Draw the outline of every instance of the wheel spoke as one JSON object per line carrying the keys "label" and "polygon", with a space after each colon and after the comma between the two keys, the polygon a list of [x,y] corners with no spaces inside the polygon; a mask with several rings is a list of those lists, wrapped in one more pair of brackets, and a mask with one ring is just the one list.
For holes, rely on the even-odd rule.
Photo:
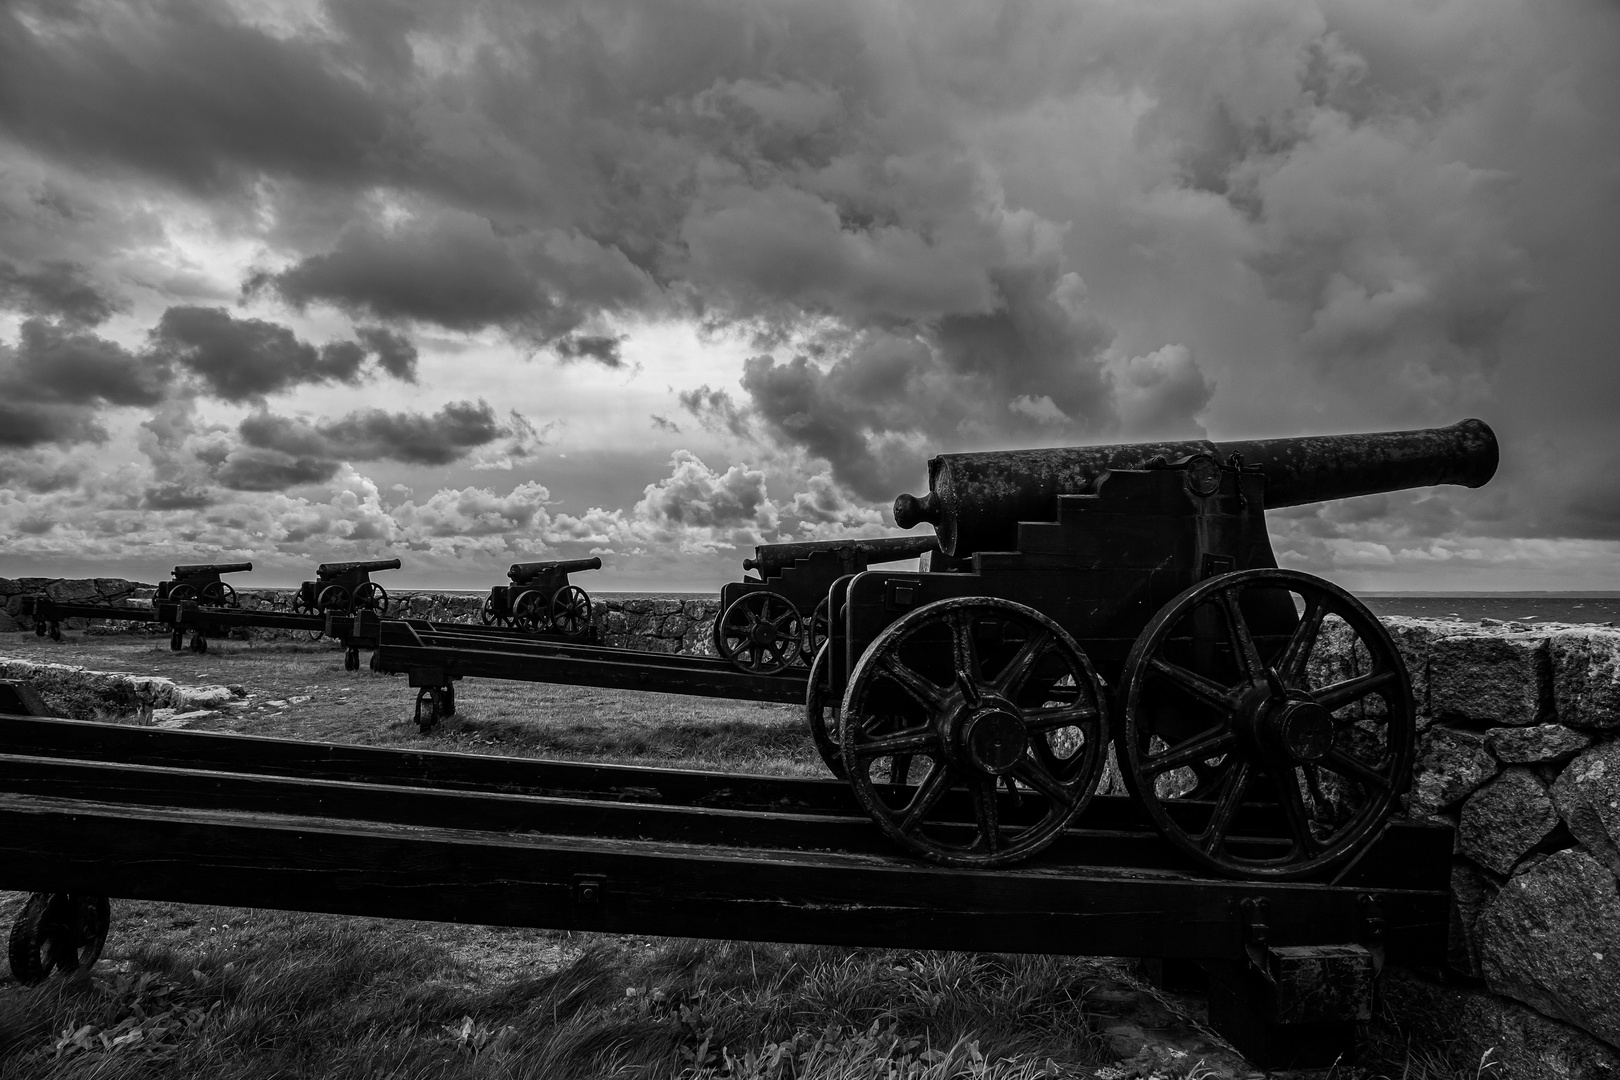
{"label": "wheel spoke", "polygon": [[1274,773],[1273,777],[1281,806],[1298,849],[1306,856],[1314,854],[1321,846],[1311,832],[1308,816],[1293,769],[1288,768],[1279,773]]}
{"label": "wheel spoke", "polygon": [[937,712],[945,708],[946,692],[891,654],[882,657],[882,671],[931,712]]}
{"label": "wheel spoke", "polygon": [[997,802],[997,778],[987,777],[974,787],[974,814],[984,846],[991,854],[1001,849],[1001,838],[999,832],[999,812]]}
{"label": "wheel spoke", "polygon": [[1024,710],[1023,713],[1026,730],[1033,732],[1043,732],[1069,726],[1084,727],[1099,716],[1099,709],[1090,706],[1076,704]]}
{"label": "wheel spoke", "polygon": [[1227,775],[1208,825],[1203,833],[1194,838],[1204,852],[1213,854],[1224,841],[1247,790],[1252,776],[1252,763],[1244,759]]}
{"label": "wheel spoke", "polygon": [[1222,608],[1226,616],[1231,643],[1245,677],[1251,681],[1264,678],[1264,666],[1259,656],[1258,649],[1240,609],[1236,588],[1228,588],[1220,594]]}
{"label": "wheel spoke", "polygon": [[1054,801],[1072,809],[1076,804],[1075,796],[1064,787],[1031,757],[1026,756],[1011,770],[1011,774]]}
{"label": "wheel spoke", "polygon": [[1322,763],[1326,767],[1341,775],[1361,782],[1366,785],[1385,790],[1391,788],[1391,780],[1371,766],[1343,750],[1336,748],[1329,751]]}
{"label": "wheel spoke", "polygon": [[1326,604],[1322,595],[1313,593],[1307,597],[1305,611],[1298,626],[1289,640],[1277,667],[1277,672],[1285,687],[1294,688],[1301,686],[1307,662],[1315,644],[1327,612]]}
{"label": "wheel spoke", "polygon": [[1205,705],[1227,716],[1231,715],[1234,708],[1226,688],[1190,670],[1167,660],[1160,656],[1155,656],[1149,661],[1152,671],[1197,699]]}
{"label": "wheel spoke", "polygon": [[1394,681],[1397,675],[1392,669],[1351,678],[1315,691],[1312,695],[1318,703],[1331,712],[1355,702]]}
{"label": "wheel spoke", "polygon": [[1025,643],[991,683],[992,689],[1008,698],[1014,698],[1044,653],[1051,638],[1042,628],[1036,628],[1036,632]]}
{"label": "wheel spoke", "polygon": [[1235,743],[1235,735],[1230,729],[1223,725],[1208,730],[1177,746],[1147,757],[1142,763],[1142,772],[1149,776],[1156,776],[1172,769],[1189,766],[1224,752]]}
{"label": "wheel spoke", "polygon": [[943,763],[934,762],[932,770],[905,809],[897,825],[902,832],[911,833],[921,824],[924,817],[938,802],[950,788],[950,770]]}
{"label": "wheel spoke", "polygon": [[873,739],[855,746],[854,751],[856,756],[863,759],[877,757],[926,752],[935,746],[937,737],[931,728],[921,728]]}
{"label": "wheel spoke", "polygon": [[980,670],[976,647],[973,638],[973,619],[969,613],[958,610],[948,614],[948,624],[952,634],[952,641],[954,668],[959,674],[963,673],[976,684],[980,678]]}

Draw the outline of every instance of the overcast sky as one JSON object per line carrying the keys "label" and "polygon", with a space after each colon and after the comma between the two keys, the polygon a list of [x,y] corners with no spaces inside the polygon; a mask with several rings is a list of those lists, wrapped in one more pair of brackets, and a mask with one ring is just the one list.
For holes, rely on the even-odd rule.
{"label": "overcast sky", "polygon": [[489,586],[516,560],[600,554],[608,569],[579,581],[592,590],[714,589],[757,542],[891,532],[894,495],[926,491],[925,459],[935,452],[1205,436],[1226,439],[1423,427],[1483,417],[1502,439],[1502,470],[1483,490],[1434,489],[1271,513],[1280,562],[1362,589],[1620,589],[1620,6],[1609,0],[1049,2],[803,0],[179,2],[8,2],[0,23],[0,573],[163,577],[174,562],[252,559],[241,585],[299,581],[321,560],[398,555],[388,586]]}

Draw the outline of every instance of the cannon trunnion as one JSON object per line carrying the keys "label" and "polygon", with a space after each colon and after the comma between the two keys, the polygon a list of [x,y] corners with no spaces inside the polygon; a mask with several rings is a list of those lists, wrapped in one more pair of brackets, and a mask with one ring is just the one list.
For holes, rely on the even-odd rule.
{"label": "cannon trunnion", "polygon": [[590,633],[592,605],[587,591],[569,582],[569,574],[600,569],[603,564],[598,556],[583,559],[513,564],[508,571],[509,585],[494,585],[480,608],[479,619],[486,626],[512,626],[531,633],[555,632],[571,638],[586,638]]}
{"label": "cannon trunnion", "polygon": [[[1276,566],[1262,512],[1276,494],[1285,505],[1432,483],[1484,484],[1496,467],[1497,445],[1486,424],[1469,421],[1430,431],[1220,445],[1202,443],[944,456],[930,462],[931,495],[897,499],[897,521],[934,523],[952,572],[866,571],[839,579],[829,591],[831,642],[815,656],[807,694],[807,719],[823,756],[890,839],[933,862],[957,866],[1002,866],[1041,851],[1073,821],[1100,787],[1130,793],[1159,831],[1193,864],[1230,876],[1282,879],[1322,876],[1353,861],[1383,829],[1410,780],[1416,725],[1408,675],[1388,631],[1354,596],[1327,581]],[[949,793],[965,793],[977,809],[971,825],[937,816]]]}

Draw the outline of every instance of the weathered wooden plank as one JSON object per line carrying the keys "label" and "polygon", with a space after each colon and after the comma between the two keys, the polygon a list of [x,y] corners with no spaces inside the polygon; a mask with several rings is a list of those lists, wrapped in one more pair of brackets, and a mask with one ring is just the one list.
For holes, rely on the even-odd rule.
{"label": "weathered wooden plank", "polygon": [[[1191,881],[1173,874],[1073,872],[1020,868],[983,872],[938,869],[881,857],[807,852],[771,853],[605,839],[491,834],[199,811],[161,810],[0,794],[0,889],[97,892],[126,897],[467,922],[759,940],[1080,954],[1239,958],[1243,947],[1237,904],[1248,896],[1268,898],[1270,939],[1274,945],[1356,941],[1363,933],[1358,890],[1316,885]],[[1436,963],[1443,953],[1449,899],[1443,892],[1378,891],[1391,961]]]}

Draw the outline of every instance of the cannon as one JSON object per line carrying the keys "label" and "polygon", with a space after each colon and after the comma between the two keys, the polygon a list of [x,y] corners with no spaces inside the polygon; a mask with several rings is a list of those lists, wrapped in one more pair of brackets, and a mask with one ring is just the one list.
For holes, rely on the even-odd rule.
{"label": "cannon", "polygon": [[583,637],[591,627],[591,601],[586,591],[568,580],[568,574],[599,569],[603,566],[599,556],[581,559],[512,564],[507,575],[511,584],[494,586],[480,607],[479,618],[485,626],[513,626],[531,633],[554,631],[569,637]]}
{"label": "cannon", "polygon": [[938,549],[934,537],[891,537],[783,543],[756,546],[754,558],[742,560],[744,571],[756,571],[760,576],[722,586],[719,616],[714,624],[713,639],[718,654],[744,671],[766,674],[782,671],[798,660],[809,662],[826,638],[828,622],[827,593],[835,579],[863,571],[871,565],[928,555]]}
{"label": "cannon", "polygon": [[300,615],[350,614],[360,611],[372,611],[379,615],[386,615],[389,604],[388,594],[382,586],[370,580],[370,573],[401,568],[401,561],[396,559],[324,563],[317,566],[316,581],[303,581],[292,603],[292,613]]}
{"label": "cannon", "polygon": [[1488,425],[1470,419],[1449,427],[1416,431],[1227,443],[1193,442],[941,455],[929,461],[930,492],[896,499],[895,518],[903,527],[931,523],[942,551],[968,569],[952,572],[866,570],[832,583],[830,640],[814,657],[807,685],[806,718],[827,765],[850,783],[859,802],[890,840],[926,859],[948,866],[991,867],[1041,852],[1082,812],[1108,773],[1110,791],[1122,786],[1180,856],[1207,871],[1239,878],[1292,880],[1324,876],[1351,863],[1382,832],[1410,780],[1416,732],[1408,675],[1389,632],[1352,594],[1322,578],[1276,567],[1263,509],[1434,484],[1483,485],[1495,472],[1499,449]]}
{"label": "cannon", "polygon": [[254,568],[251,562],[211,564],[184,564],[173,567],[171,580],[159,583],[155,595],[156,600],[191,601],[214,607],[238,607],[238,601],[234,587],[220,579],[222,574],[248,572]]}

